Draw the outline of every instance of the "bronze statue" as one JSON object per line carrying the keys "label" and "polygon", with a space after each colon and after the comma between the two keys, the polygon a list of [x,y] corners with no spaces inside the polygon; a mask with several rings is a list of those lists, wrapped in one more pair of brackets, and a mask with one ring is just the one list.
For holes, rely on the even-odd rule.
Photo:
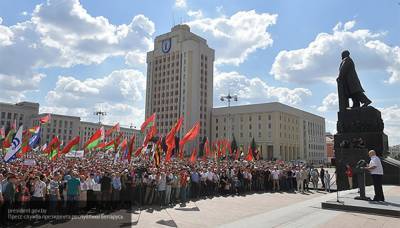
{"label": "bronze statue", "polygon": [[341,111],[346,110],[349,106],[349,98],[351,98],[353,103],[351,109],[360,108],[360,103],[363,103],[362,108],[367,106],[372,103],[364,93],[365,92],[361,85],[361,84],[356,72],[354,63],[350,56],[350,51],[346,50],[342,52],[342,61],[340,65],[338,79],[337,77],[338,90],[339,110]]}

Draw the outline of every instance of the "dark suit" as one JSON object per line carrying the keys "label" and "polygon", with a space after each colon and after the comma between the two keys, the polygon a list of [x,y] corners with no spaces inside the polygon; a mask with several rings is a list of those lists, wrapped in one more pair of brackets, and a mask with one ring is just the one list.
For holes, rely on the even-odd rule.
{"label": "dark suit", "polygon": [[364,92],[365,92],[361,85],[360,81],[356,72],[354,62],[350,57],[347,57],[342,60],[339,70],[339,75],[337,79],[338,87],[339,106],[340,110],[345,110],[349,105],[348,99],[351,98],[353,102],[353,107],[359,107],[360,103],[370,103],[370,100],[365,96]]}

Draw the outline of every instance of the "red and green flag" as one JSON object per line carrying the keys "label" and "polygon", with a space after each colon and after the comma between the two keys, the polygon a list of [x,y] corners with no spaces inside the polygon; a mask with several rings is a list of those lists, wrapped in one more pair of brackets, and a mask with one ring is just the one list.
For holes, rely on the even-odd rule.
{"label": "red and green flag", "polygon": [[70,152],[71,151],[76,151],[78,148],[80,140],[80,138],[81,137],[77,136],[73,139],[62,149],[61,154],[65,154]]}
{"label": "red and green flag", "polygon": [[47,114],[46,116],[40,118],[39,120],[40,124],[47,124],[51,119],[51,114]]}
{"label": "red and green flag", "polygon": [[117,124],[112,127],[113,128],[108,129],[105,133],[105,137],[109,136],[115,131],[120,132],[120,125],[118,122]]}
{"label": "red and green flag", "polygon": [[207,137],[205,144],[204,143],[203,154],[203,160],[206,161],[208,157],[209,155],[210,157],[210,151],[208,138]]}
{"label": "red and green flag", "polygon": [[5,129],[3,125],[1,129],[0,127],[0,140],[1,142],[4,138],[5,140]]}
{"label": "red and green flag", "polygon": [[90,150],[98,146],[104,138],[104,128],[102,127],[95,132],[85,144],[84,149],[86,150]]}
{"label": "red and green flag", "polygon": [[11,124],[11,128],[8,133],[3,142],[3,148],[7,148],[11,147],[11,145],[14,135],[16,132],[16,120],[14,120],[12,126]]}
{"label": "red and green flag", "polygon": [[152,115],[145,120],[146,121],[142,123],[141,127],[141,131],[144,132],[144,131],[149,124],[150,126],[154,125],[156,114],[157,113],[153,113]]}
{"label": "red and green flag", "polygon": [[45,151],[48,155],[48,158],[51,160],[55,160],[57,158],[59,151],[61,142],[59,140],[57,136],[55,136],[52,140],[47,147]]}

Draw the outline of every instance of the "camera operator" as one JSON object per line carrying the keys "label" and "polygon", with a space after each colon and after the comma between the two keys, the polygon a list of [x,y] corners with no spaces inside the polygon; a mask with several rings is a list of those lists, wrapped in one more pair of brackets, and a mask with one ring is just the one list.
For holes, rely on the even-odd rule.
{"label": "camera operator", "polygon": [[373,201],[384,201],[384,197],[382,187],[383,170],[381,162],[379,157],[375,155],[377,154],[374,150],[370,150],[368,154],[369,154],[370,159],[371,159],[369,164],[366,168],[371,174],[373,180],[375,196],[374,195]]}

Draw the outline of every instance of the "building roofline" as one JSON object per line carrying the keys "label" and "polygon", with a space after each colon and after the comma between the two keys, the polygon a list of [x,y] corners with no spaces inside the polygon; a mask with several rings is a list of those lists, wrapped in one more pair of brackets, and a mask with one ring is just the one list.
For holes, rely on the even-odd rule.
{"label": "building roofline", "polygon": [[[213,112],[214,114],[214,110],[219,111],[225,110],[228,111],[227,108],[235,110],[234,109],[236,108],[257,107],[271,105],[277,105],[281,107],[282,108],[291,109],[296,111],[302,114],[305,114],[313,116],[319,118],[325,119],[324,117],[308,112],[295,107],[290,106],[279,102],[268,102],[266,103],[261,103],[249,104],[241,105],[226,107],[213,107]],[[245,113],[247,112],[242,112]]]}

